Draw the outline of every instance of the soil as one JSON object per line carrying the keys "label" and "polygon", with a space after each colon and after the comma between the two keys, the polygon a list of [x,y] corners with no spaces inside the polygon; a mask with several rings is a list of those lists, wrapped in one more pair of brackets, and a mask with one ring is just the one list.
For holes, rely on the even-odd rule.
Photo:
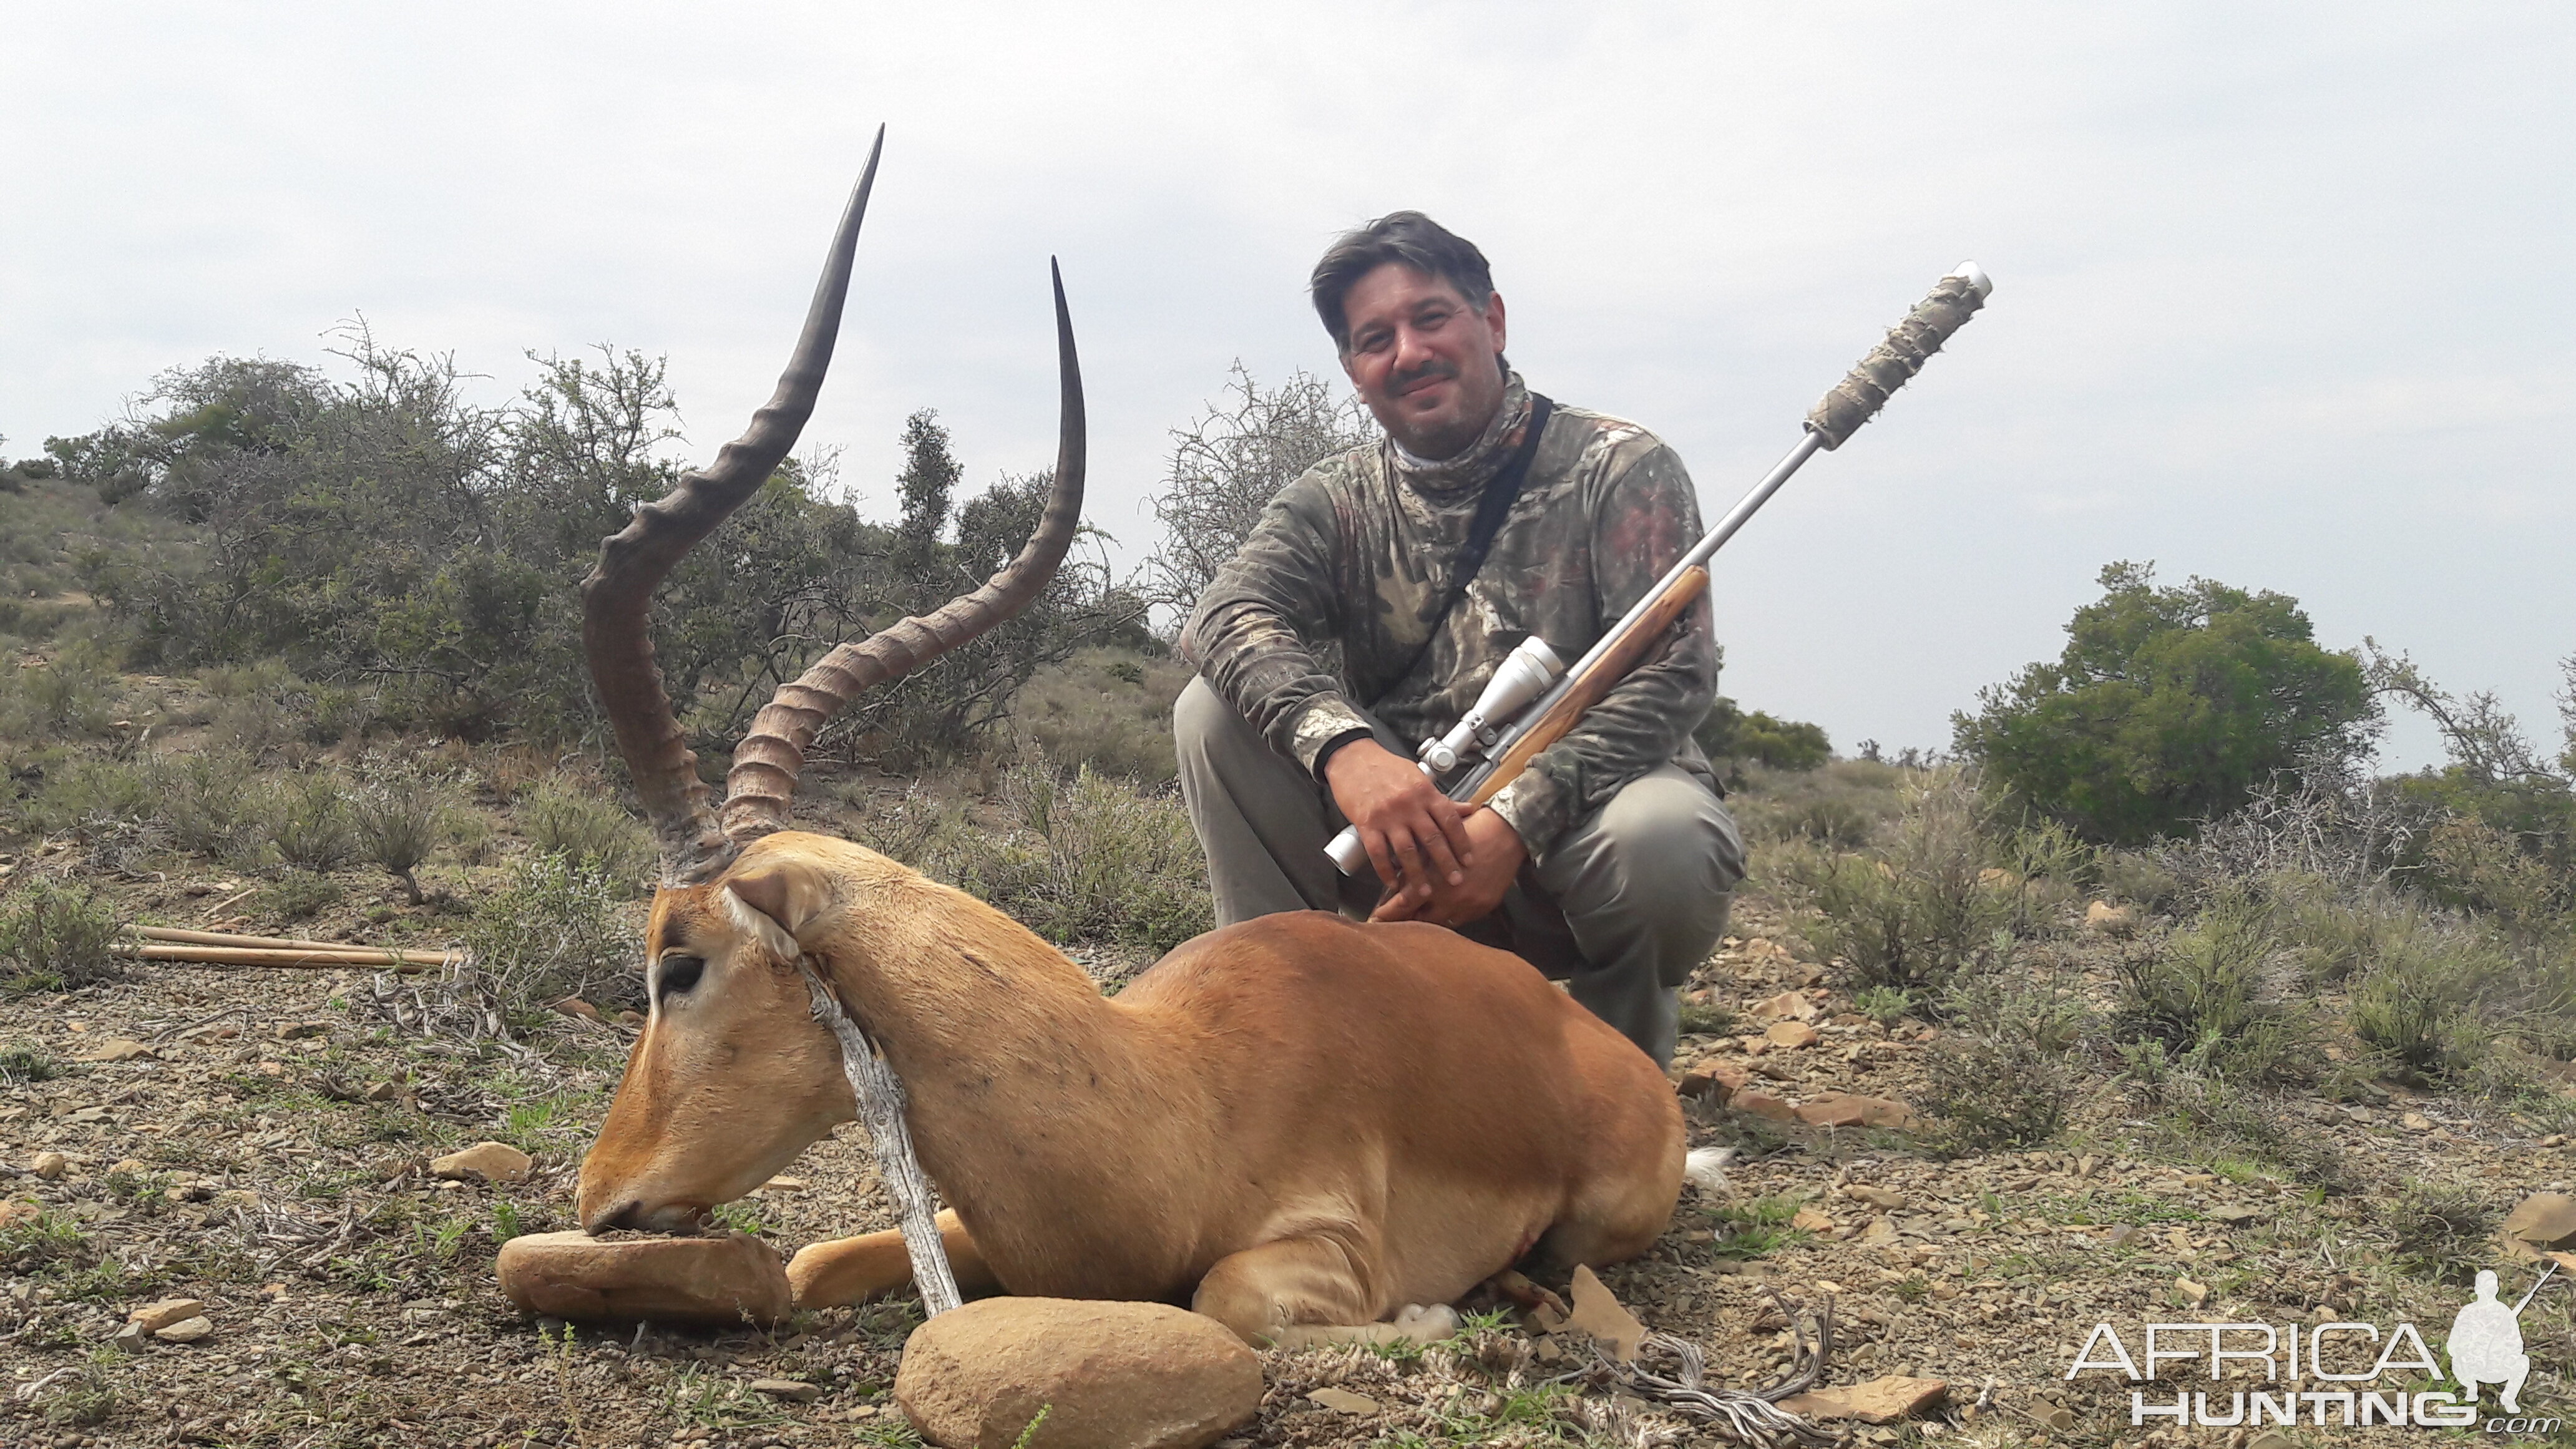
{"label": "soil", "polygon": [[[38,1049],[59,1064],[50,1080],[0,1080],[0,1193],[53,1214],[41,1243],[21,1223],[0,1289],[0,1443],[11,1445],[821,1445],[913,1442],[887,1394],[917,1303],[805,1314],[773,1333],[571,1329],[525,1320],[494,1289],[493,1251],[508,1233],[569,1227],[573,1172],[612,1091],[633,1028],[567,1017],[514,1050],[421,1037],[393,1023],[367,974],[150,964],[104,986],[0,999],[0,1047]],[[2490,1235],[2505,1208],[2576,1178],[2564,1097],[2470,1098],[2382,1087],[2346,1103],[2295,1093],[2251,1100],[2294,1151],[2268,1158],[2236,1139],[2187,1131],[2099,1072],[2079,1088],[2067,1128],[2044,1151],[1942,1151],[1937,1126],[1813,1128],[1692,1098],[1693,1143],[1737,1147],[1724,1192],[1690,1190],[1653,1253],[1601,1276],[1647,1326],[1700,1344],[1714,1385],[1761,1386],[1783,1373],[1795,1346],[1784,1309],[1835,1313],[1828,1384],[1905,1375],[1946,1381],[1947,1401],[1900,1424],[1849,1426],[1863,1443],[2245,1443],[2249,1430],[2131,1427],[2129,1383],[2114,1373],[2067,1374],[2095,1324],[2112,1324],[2136,1355],[2149,1322],[2414,1323],[2439,1352],[2469,1263],[2500,1269],[2510,1301],[2538,1275]],[[1455,1350],[1270,1353],[1262,1417],[1230,1446],[1405,1442],[1723,1442],[1596,1387],[1529,1392],[1569,1363],[1518,1321]],[[1845,983],[1801,955],[1782,909],[1755,892],[1739,902],[1735,935],[1692,983],[1695,1004],[1734,1013],[1729,1032],[1687,1037],[1675,1078],[1724,1066],[1790,1105],[1836,1091],[1906,1103],[1953,1034],[1907,1018],[1886,1026],[1857,1014]],[[787,1248],[892,1223],[862,1142],[847,1128],[724,1217]],[[2520,1320],[2534,1370],[2522,1402],[2563,1410],[2576,1360],[2571,1293],[2547,1287]],[[226,914],[231,880],[109,881],[149,921],[262,928]],[[214,1331],[197,1342],[109,1346],[133,1306],[177,1295],[201,1300]],[[488,1138],[534,1153],[533,1177],[503,1186],[435,1180],[429,1158]],[[2423,1182],[2455,1189],[2461,1240],[2429,1258],[2394,1205]],[[319,932],[355,938],[413,913],[390,882],[368,882]],[[1813,1045],[1752,1049],[1759,1005],[1790,991],[1812,1003]],[[2047,948],[2100,988],[2120,944],[2088,937],[2072,914]],[[801,1379],[823,1390],[810,1404],[752,1391],[754,1379]],[[1328,1385],[1362,1394],[1376,1409],[1345,1413],[1308,1397]],[[1106,980],[1136,964],[1106,951],[1085,962]],[[68,1159],[59,1178],[35,1174],[45,1152]],[[80,874],[78,851],[40,864]]]}

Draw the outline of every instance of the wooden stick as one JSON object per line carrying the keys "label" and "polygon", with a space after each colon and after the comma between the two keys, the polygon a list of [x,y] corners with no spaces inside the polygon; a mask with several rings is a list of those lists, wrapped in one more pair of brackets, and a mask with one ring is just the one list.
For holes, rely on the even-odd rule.
{"label": "wooden stick", "polygon": [[132,959],[219,964],[326,969],[353,966],[387,968],[406,973],[426,972],[457,963],[460,958],[450,953],[404,953],[391,951],[349,950],[320,951],[174,944],[123,946],[116,954]]}
{"label": "wooden stick", "polygon": [[846,1014],[810,957],[800,957],[798,964],[807,981],[813,1017],[831,1031],[840,1046],[845,1074],[876,1151],[880,1180],[897,1211],[901,1231],[927,1317],[958,1307],[962,1300],[935,1218],[930,1184],[920,1166],[905,1118],[906,1096],[898,1076]]}
{"label": "wooden stick", "polygon": [[300,939],[263,937],[240,934],[137,925],[131,928],[136,935],[148,940],[215,946],[328,951],[378,949],[346,943],[334,943]]}

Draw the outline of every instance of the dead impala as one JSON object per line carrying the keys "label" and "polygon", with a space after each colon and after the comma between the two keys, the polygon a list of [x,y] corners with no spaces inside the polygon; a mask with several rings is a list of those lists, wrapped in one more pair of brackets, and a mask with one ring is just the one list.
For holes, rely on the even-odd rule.
{"label": "dead impala", "polygon": [[[841,222],[802,334],[778,389],[745,434],[607,541],[584,590],[586,655],[660,846],[663,870],[647,929],[649,1017],[579,1181],[583,1227],[677,1230],[764,1182],[855,1111],[833,1036],[812,1021],[799,956],[816,965],[901,1079],[922,1165],[948,1205],[941,1232],[964,1291],[1185,1302],[1256,1342],[1300,1329],[1375,1323],[1407,1304],[1447,1305],[1515,1264],[1553,1275],[1642,1253],[1667,1226],[1685,1169],[1685,1135],[1675,1094],[1648,1057],[1517,958],[1424,923],[1362,925],[1323,913],[1266,916],[1177,947],[1112,1000],[1059,951],[986,904],[853,843],[788,828],[790,798],[813,734],[858,692],[919,667],[1022,609],[1051,578],[1076,530],[1086,453],[1083,396],[1060,279],[1055,292],[1061,379],[1060,452],[1045,516],[1020,554],[979,590],[829,653],[762,710],[737,751],[719,812],[683,740],[648,641],[647,606],[658,581],[779,465],[809,414],[831,356],[875,156]],[[852,1303],[905,1286],[912,1272],[898,1233],[888,1231],[806,1247],[789,1268],[800,1306]]]}

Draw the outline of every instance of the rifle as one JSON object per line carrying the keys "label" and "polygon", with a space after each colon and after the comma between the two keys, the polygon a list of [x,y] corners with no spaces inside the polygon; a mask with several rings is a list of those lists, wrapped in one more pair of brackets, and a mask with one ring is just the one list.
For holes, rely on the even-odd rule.
{"label": "rifle", "polygon": [[[1471,805],[1485,805],[1654,650],[1709,585],[1708,561],[1816,450],[1834,450],[1869,420],[1984,303],[1994,285],[1972,260],[1947,275],[1806,417],[1800,442],[1568,670],[1551,647],[1533,634],[1508,655],[1469,712],[1445,735],[1422,742],[1417,759],[1425,774],[1437,779],[1471,760],[1477,761],[1443,793]],[[1344,874],[1355,874],[1369,862],[1355,827],[1342,830],[1325,851]]]}

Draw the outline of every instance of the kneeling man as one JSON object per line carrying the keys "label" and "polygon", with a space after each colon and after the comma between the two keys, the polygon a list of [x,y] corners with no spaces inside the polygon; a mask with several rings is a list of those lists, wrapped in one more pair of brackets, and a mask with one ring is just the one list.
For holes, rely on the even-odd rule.
{"label": "kneeling man", "polygon": [[[1694,489],[1674,450],[1636,424],[1534,395],[1504,360],[1505,310],[1480,251],[1417,212],[1397,212],[1341,237],[1314,270],[1311,295],[1356,390],[1386,432],[1381,441],[1320,461],[1269,504],[1251,535],[1201,598],[1183,633],[1182,652],[1200,671],[1175,706],[1182,786],[1210,866],[1220,925],[1278,911],[1320,909],[1441,923],[1525,957],[1664,1065],[1677,1037],[1678,989],[1722,935],[1743,859],[1740,838],[1691,733],[1713,702],[1718,660],[1704,597],[1667,643],[1484,808],[1448,801],[1414,765],[1415,745],[1450,729],[1521,640],[1535,633],[1570,663],[1614,624],[1701,535]],[[1358,828],[1376,875],[1341,879],[1323,849],[1345,822]]]}

